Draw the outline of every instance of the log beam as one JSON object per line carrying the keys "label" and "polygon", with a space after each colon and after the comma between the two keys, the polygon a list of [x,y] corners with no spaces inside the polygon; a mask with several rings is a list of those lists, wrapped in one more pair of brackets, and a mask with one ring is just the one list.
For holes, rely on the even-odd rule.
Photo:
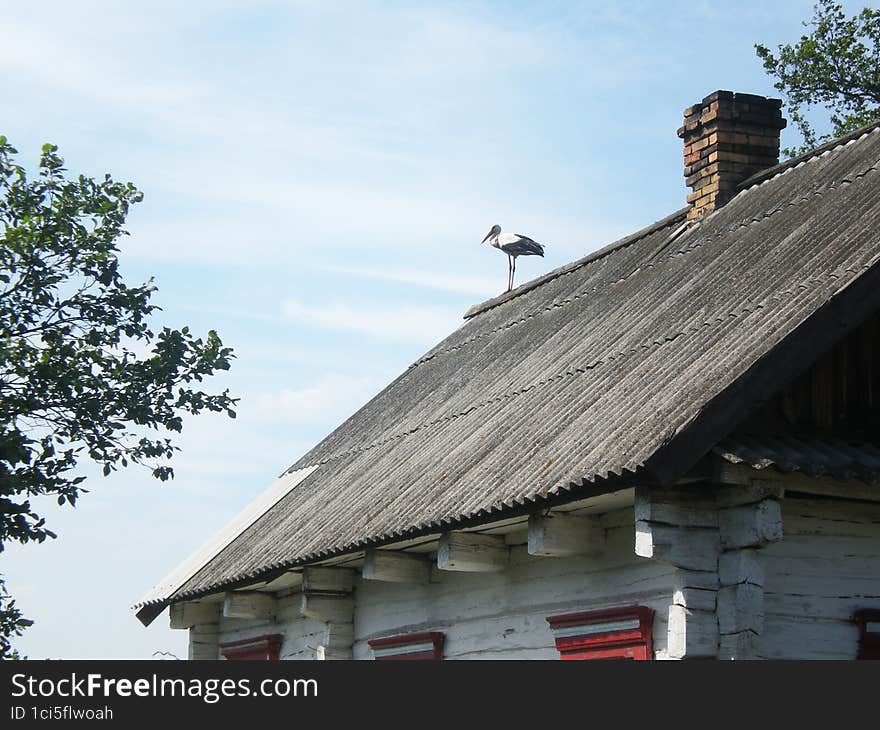
{"label": "log beam", "polygon": [[221,603],[213,602],[184,602],[173,604],[169,607],[169,623],[171,629],[188,629],[199,624],[219,623]]}
{"label": "log beam", "polygon": [[405,583],[424,584],[428,582],[430,574],[430,564],[424,557],[398,551],[371,549],[366,552],[362,575],[363,580],[369,580],[398,583]]}
{"label": "log beam", "polygon": [[312,594],[302,593],[299,612],[302,617],[324,623],[323,635],[315,651],[316,658],[330,660],[338,659],[343,660],[351,659],[353,654],[354,632],[353,626],[354,614],[354,600],[352,594]]}
{"label": "log beam", "polygon": [[650,522],[638,521],[635,527],[635,554],[641,557],[650,558],[674,565],[683,569],[695,571],[716,571],[720,543],[717,529],[689,528]]}
{"label": "log beam", "polygon": [[674,659],[707,658],[715,657],[718,649],[718,625],[714,612],[690,609],[673,603],[669,608],[667,640],[669,657]]}
{"label": "log beam", "polygon": [[717,598],[717,613],[720,637],[719,659],[752,659],[761,657],[761,640],[764,624],[764,572],[761,548],[783,538],[781,500],[785,492],[782,480],[754,479],[748,484],[721,488],[718,495],[720,536],[723,551],[719,560],[720,587]]}
{"label": "log beam", "polygon": [[469,572],[495,572],[503,570],[508,566],[509,550],[502,536],[451,531],[442,534],[440,539],[437,558],[437,566],[439,570]]}
{"label": "log beam", "polygon": [[528,523],[528,555],[549,557],[590,556],[598,555],[604,547],[605,532],[598,519],[590,516],[578,516],[558,513],[547,515],[537,514],[530,516]]}
{"label": "log beam", "polygon": [[354,603],[353,592],[356,573],[353,569],[329,566],[309,566],[304,569],[299,611],[301,617],[324,623],[323,638],[315,649],[315,657],[321,659],[351,659],[354,640],[353,622],[354,618]]}
{"label": "log beam", "polygon": [[749,547],[758,547],[783,539],[783,529],[780,502],[776,499],[766,499],[757,503],[727,508],[720,510],[721,544],[724,550],[733,550]]}
{"label": "log beam", "polygon": [[211,623],[209,624],[199,624],[191,627],[189,632],[188,655],[188,660],[215,660],[219,659],[219,623]]}
{"label": "log beam", "polygon": [[317,592],[340,593],[350,593],[354,588],[355,570],[348,568],[325,566],[309,566],[304,569],[303,574],[302,589],[303,593]]}
{"label": "log beam", "polygon": [[227,618],[256,619],[269,620],[274,619],[277,609],[277,601],[272,595],[259,592],[232,592],[226,594],[223,604],[222,615]]}

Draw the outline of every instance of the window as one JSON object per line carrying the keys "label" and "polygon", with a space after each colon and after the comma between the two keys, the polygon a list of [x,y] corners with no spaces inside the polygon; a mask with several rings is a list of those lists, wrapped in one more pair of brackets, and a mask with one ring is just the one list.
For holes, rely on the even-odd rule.
{"label": "window", "polygon": [[861,660],[880,660],[880,609],[862,609],[855,612],[854,619],[859,629],[859,649],[857,658]]}
{"label": "window", "polygon": [[641,606],[628,607],[561,615],[546,618],[555,637],[555,644],[562,660],[623,659],[644,660],[653,659],[652,636],[652,625],[653,609]]}
{"label": "window", "polygon": [[247,639],[223,643],[219,644],[220,653],[226,660],[261,660],[278,661],[283,635],[277,634],[263,635]]}
{"label": "window", "polygon": [[440,632],[428,632],[424,633],[404,635],[372,640],[367,641],[372,649],[376,660],[441,660],[443,650],[444,634]]}

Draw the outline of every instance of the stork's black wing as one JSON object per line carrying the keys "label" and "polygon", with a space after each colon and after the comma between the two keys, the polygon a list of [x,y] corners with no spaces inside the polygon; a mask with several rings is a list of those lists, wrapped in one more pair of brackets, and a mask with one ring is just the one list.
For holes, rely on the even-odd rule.
{"label": "stork's black wing", "polygon": [[543,245],[522,234],[516,234],[520,239],[515,242],[504,246],[504,250],[509,253],[515,255],[536,255],[544,257],[544,249]]}

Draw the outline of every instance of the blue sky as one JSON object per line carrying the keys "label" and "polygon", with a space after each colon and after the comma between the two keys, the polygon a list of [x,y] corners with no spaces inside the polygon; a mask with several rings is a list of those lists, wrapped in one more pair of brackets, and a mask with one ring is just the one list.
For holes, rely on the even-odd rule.
{"label": "blue sky", "polygon": [[[43,142],[55,142],[73,172],[131,180],[145,192],[145,201],[132,211],[121,259],[128,280],[157,279],[158,324],[217,330],[238,356],[230,373],[214,382],[242,398],[237,420],[206,416],[186,422],[174,481],[163,485],[137,469],[93,480],[77,509],[41,505],[59,540],[10,549],[0,559],[0,569],[25,612],[37,622],[18,643],[32,657],[148,657],[158,650],[185,656],[186,632],[169,631],[165,614],[144,630],[128,607],[318,440],[428,348],[459,325],[467,306],[500,293],[506,287],[506,258],[478,242],[494,222],[546,244],[546,259],[521,259],[517,281],[525,281],[652,222],[685,205],[680,141],[675,135],[683,109],[718,88],[772,95],[773,87],[752,50],[755,41],[773,45],[797,38],[811,2],[483,2],[154,2],[0,2],[0,84],[4,106],[1,130],[32,165]],[[783,145],[798,141],[786,130]]]}

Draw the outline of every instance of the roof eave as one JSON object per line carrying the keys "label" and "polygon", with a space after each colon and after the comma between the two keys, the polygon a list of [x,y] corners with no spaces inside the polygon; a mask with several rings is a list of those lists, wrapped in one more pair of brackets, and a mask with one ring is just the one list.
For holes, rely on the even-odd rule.
{"label": "roof eave", "polygon": [[636,486],[656,484],[652,475],[641,469],[619,475],[611,474],[605,479],[598,478],[594,481],[582,480],[580,484],[573,483],[566,489],[561,489],[553,494],[524,500],[514,506],[483,509],[473,515],[442,522],[435,522],[395,534],[367,539],[350,545],[324,551],[274,565],[247,575],[235,576],[228,580],[197,591],[179,592],[161,600],[137,605],[135,615],[146,627],[168,606],[179,602],[195,600],[220,592],[270,582],[286,572],[368,549],[382,547],[448,530],[468,529],[514,517],[526,515],[536,511]]}

